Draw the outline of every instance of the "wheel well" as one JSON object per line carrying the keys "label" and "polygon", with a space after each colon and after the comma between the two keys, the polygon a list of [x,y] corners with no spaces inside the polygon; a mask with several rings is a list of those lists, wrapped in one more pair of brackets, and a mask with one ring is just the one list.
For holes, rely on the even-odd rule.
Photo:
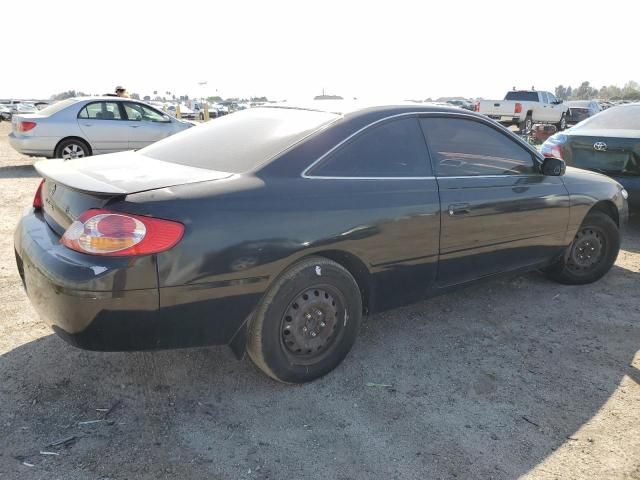
{"label": "wheel well", "polygon": [[54,149],[54,155],[56,155],[58,148],[62,142],[69,140],[75,140],[79,141],[83,143],[87,146],[89,150],[89,154],[91,154],[92,150],[91,146],[88,141],[80,137],[74,136],[70,136],[62,139],[57,143]]}
{"label": "wheel well", "polygon": [[617,209],[613,202],[606,200],[597,203],[590,209],[589,213],[595,211],[599,211],[611,217],[614,222],[620,227],[619,220],[619,214]]}
{"label": "wheel well", "polygon": [[356,256],[348,252],[337,250],[326,250],[328,251],[315,252],[310,256],[319,256],[327,258],[339,264],[347,270],[354,278],[361,292],[362,297],[363,313],[366,314],[372,310],[372,289],[371,276],[364,262]]}

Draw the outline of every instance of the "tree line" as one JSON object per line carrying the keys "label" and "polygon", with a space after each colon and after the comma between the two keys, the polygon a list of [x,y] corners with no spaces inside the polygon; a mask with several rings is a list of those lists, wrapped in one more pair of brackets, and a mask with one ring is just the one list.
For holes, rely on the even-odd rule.
{"label": "tree line", "polygon": [[585,81],[575,88],[568,86],[558,85],[555,89],[555,96],[560,99],[565,100],[586,100],[593,99],[610,100],[614,101],[619,100],[640,100],[640,84],[635,81],[629,81],[622,87],[614,85],[603,86],[599,89],[592,86],[589,81]]}

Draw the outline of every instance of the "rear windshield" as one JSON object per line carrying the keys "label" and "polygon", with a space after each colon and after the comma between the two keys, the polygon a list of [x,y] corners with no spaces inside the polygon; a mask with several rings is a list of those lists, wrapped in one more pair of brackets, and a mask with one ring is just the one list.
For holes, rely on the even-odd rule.
{"label": "rear windshield", "polygon": [[74,98],[63,100],[53,104],[39,111],[39,114],[46,116],[52,115],[73,104],[77,102],[78,100]]}
{"label": "rear windshield", "polygon": [[535,102],[539,101],[538,92],[522,91],[510,91],[505,95],[505,100],[524,101],[531,101]]}
{"label": "rear windshield", "polygon": [[252,108],[221,117],[168,138],[140,150],[139,153],[155,159],[190,166],[234,173],[246,172],[262,164],[323,126],[339,118],[337,114],[305,110],[278,108]]}
{"label": "rear windshield", "polygon": [[640,130],[640,105],[625,106],[609,108],[585,120],[579,124],[581,128],[585,127],[591,129],[609,129],[632,130]]}

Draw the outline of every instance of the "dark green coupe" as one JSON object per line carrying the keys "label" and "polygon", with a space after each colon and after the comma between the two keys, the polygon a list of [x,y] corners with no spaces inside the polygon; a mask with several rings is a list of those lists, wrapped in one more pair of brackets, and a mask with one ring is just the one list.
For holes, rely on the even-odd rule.
{"label": "dark green coupe", "polygon": [[640,209],[640,102],[611,108],[585,120],[573,127],[548,139],[542,146],[542,155],[563,159],[569,165],[602,173],[611,177],[623,185],[629,196],[629,207]]}

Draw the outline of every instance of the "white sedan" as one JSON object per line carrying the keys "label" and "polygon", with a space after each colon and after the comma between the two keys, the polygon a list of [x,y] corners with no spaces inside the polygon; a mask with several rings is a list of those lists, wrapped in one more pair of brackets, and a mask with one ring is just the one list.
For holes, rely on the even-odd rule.
{"label": "white sedan", "polygon": [[68,159],[141,148],[190,127],[194,124],[170,116],[145,103],[126,98],[108,96],[97,97],[74,98],[61,101],[33,114],[24,114],[14,113],[12,120],[12,131],[9,135],[9,141],[13,148],[19,152],[28,155]]}

